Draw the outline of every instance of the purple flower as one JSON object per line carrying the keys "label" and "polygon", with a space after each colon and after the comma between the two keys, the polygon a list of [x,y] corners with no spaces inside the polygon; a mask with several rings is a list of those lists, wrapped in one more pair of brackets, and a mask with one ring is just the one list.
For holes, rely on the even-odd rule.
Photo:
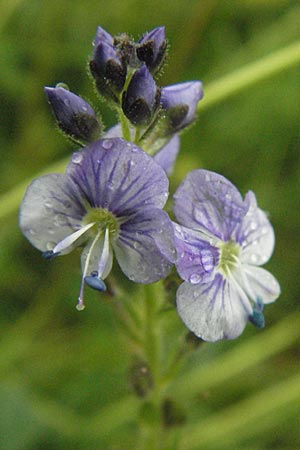
{"label": "purple flower", "polygon": [[122,109],[127,118],[135,125],[149,124],[153,116],[159,105],[160,93],[152,76],[146,66],[144,65],[136,71],[132,77],[127,89],[123,94],[122,103]]}
{"label": "purple flower", "polygon": [[[176,133],[167,143],[154,154],[153,159],[163,168],[167,175],[171,175],[173,171],[174,166],[180,147],[180,138]],[[122,130],[120,124],[117,124],[106,132],[104,138],[122,137]],[[132,127],[130,130],[132,140],[134,137],[134,130]]]}
{"label": "purple flower", "polygon": [[163,87],[161,91],[161,104],[166,113],[169,120],[170,126],[173,132],[181,129],[192,123],[196,117],[196,110],[198,102],[202,99],[203,95],[202,84],[200,81],[191,81]]}
{"label": "purple flower", "polygon": [[177,269],[184,282],[177,291],[177,306],[180,317],[189,329],[199,337],[208,341],[235,338],[241,334],[248,320],[260,328],[264,325],[263,304],[272,302],[280,295],[280,286],[272,274],[260,267],[269,260],[273,251],[275,240],[273,229],[265,213],[258,207],[253,192],[248,192],[244,200],[236,188],[223,176],[204,170],[195,170],[188,174],[174,195],[174,212],[180,225],[175,224],[175,243],[178,255]]}
{"label": "purple flower", "polygon": [[97,119],[96,114],[92,107],[84,100],[80,97],[67,90],[59,86],[54,88],[46,87],[44,89],[58,124],[59,128],[63,131],[70,137],[76,141],[87,143],[91,142],[100,138],[101,130],[101,126]]}
{"label": "purple flower", "polygon": [[167,43],[165,35],[165,27],[157,27],[151,31],[144,34],[140,40],[136,50],[138,58],[146,64],[148,68],[151,72],[156,72],[161,66],[165,57],[167,47]]}
{"label": "purple flower", "polygon": [[164,171],[152,158],[135,145],[118,138],[98,140],[79,152],[74,153],[65,174],[52,174],[43,176],[33,181],[26,191],[20,210],[20,226],[23,233],[34,246],[43,252],[46,258],[67,254],[78,246],[84,246],[81,258],[82,270],[82,283],[77,308],[84,309],[83,294],[84,284],[101,291],[105,289],[104,280],[111,271],[114,252],[121,268],[129,279],[138,283],[150,283],[165,277],[175,259],[175,250],[173,242],[173,226],[166,212],[162,211],[168,196],[168,181]]}

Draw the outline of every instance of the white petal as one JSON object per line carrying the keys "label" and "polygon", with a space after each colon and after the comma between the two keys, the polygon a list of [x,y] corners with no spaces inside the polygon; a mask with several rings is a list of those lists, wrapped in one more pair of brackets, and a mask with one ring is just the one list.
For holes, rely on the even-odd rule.
{"label": "white petal", "polygon": [[[256,301],[259,297],[264,303],[270,303],[276,300],[279,296],[281,292],[280,286],[278,282],[274,276],[268,271],[262,268],[244,264],[243,269],[252,292],[254,293],[255,298],[252,299]],[[242,280],[241,283],[246,291],[247,291],[245,284]]]}
{"label": "white petal", "polygon": [[196,285],[185,282],[180,286],[177,292],[177,306],[179,315],[188,328],[199,337],[207,341],[212,342],[223,339],[233,339],[239,336],[243,331],[251,313],[252,309],[244,292],[235,284],[223,278],[221,274],[217,274],[211,283]]}

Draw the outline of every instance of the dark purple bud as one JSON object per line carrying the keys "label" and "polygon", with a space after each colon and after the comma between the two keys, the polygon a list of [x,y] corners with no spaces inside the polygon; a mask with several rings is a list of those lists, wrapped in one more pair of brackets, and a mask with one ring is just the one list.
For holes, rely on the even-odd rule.
{"label": "dark purple bud", "polygon": [[122,104],[123,112],[133,125],[145,125],[150,123],[159,105],[160,97],[160,92],[152,76],[146,66],[144,65],[134,73],[126,91],[123,93]]}
{"label": "dark purple bud", "polygon": [[90,62],[90,70],[96,82],[97,89],[101,95],[118,103],[119,101],[118,95],[122,90],[126,81],[127,68],[123,57],[119,51],[105,40],[103,40],[94,48],[93,58]]}
{"label": "dark purple bud", "polygon": [[101,27],[99,25],[97,28],[95,37],[93,43],[94,47],[97,47],[100,43],[104,42],[112,46],[113,46],[114,40],[112,36]]}
{"label": "dark purple bud", "polygon": [[60,129],[75,141],[82,143],[89,143],[100,138],[101,132],[101,127],[98,121],[94,110],[85,100],[62,87],[59,86],[54,88],[46,87],[44,89]]}
{"label": "dark purple bud", "polygon": [[186,82],[164,87],[161,91],[161,105],[163,110],[165,110],[167,118],[169,119],[169,125],[173,132],[182,129],[194,121],[196,117],[196,111],[198,102],[203,96],[202,83],[199,81],[192,81],[190,82]]}
{"label": "dark purple bud", "polygon": [[167,46],[167,43],[165,35],[165,27],[158,27],[143,35],[138,44],[136,51],[138,58],[146,64],[148,68],[151,72],[157,72],[161,66],[165,58]]}

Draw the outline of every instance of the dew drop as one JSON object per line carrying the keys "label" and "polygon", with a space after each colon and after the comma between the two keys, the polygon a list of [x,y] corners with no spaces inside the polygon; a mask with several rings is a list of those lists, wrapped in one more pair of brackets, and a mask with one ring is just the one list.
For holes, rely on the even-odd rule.
{"label": "dew drop", "polygon": [[78,152],[75,152],[72,157],[72,162],[75,164],[80,164],[82,161],[83,157],[82,153]]}
{"label": "dew drop", "polygon": [[227,200],[231,200],[232,197],[231,196],[228,192],[225,196],[225,197]]}
{"label": "dew drop", "polygon": [[54,224],[57,226],[64,226],[66,223],[64,216],[57,214],[54,218]]}
{"label": "dew drop", "polygon": [[205,181],[209,182],[211,180],[210,175],[206,174],[205,179]]}
{"label": "dew drop", "polygon": [[82,106],[82,110],[83,112],[87,112],[88,110],[89,109],[85,106]]}
{"label": "dew drop", "polygon": [[252,254],[251,256],[251,260],[253,263],[257,263],[258,259],[258,258],[257,254]]}
{"label": "dew drop", "polygon": [[69,107],[70,105],[70,100],[66,98],[67,99],[63,99],[65,100],[63,101],[65,105]]}
{"label": "dew drop", "polygon": [[48,251],[54,250],[52,249],[54,248],[56,244],[53,242],[47,242],[46,247]]}
{"label": "dew drop", "polygon": [[257,222],[253,221],[250,223],[250,226],[251,230],[256,230],[258,225],[257,226]]}
{"label": "dew drop", "polygon": [[52,201],[48,200],[46,201],[45,201],[44,205],[46,209],[50,209],[54,206],[53,205]]}
{"label": "dew drop", "polygon": [[37,232],[33,229],[30,229],[29,232],[30,235],[35,235],[36,233]]}
{"label": "dew drop", "polygon": [[109,181],[108,183],[107,181],[107,185],[108,189],[112,190],[114,187],[114,183],[112,181]]}
{"label": "dew drop", "polygon": [[131,160],[130,159],[130,164],[132,167],[136,165],[135,161]]}
{"label": "dew drop", "polygon": [[103,148],[107,150],[111,149],[113,144],[111,140],[107,139],[103,141],[102,146]]}
{"label": "dew drop", "polygon": [[132,152],[135,153],[139,150],[138,149],[136,146],[132,146],[131,149]]}
{"label": "dew drop", "polygon": [[201,280],[202,276],[196,273],[193,273],[189,278],[190,283],[193,284],[198,284]]}

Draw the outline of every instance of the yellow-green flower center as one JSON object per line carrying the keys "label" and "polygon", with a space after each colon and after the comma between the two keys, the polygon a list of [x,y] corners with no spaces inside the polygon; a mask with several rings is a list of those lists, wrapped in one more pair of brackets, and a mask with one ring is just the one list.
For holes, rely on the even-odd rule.
{"label": "yellow-green flower center", "polygon": [[226,275],[228,275],[229,271],[233,269],[236,266],[237,262],[237,258],[239,254],[239,247],[237,243],[233,241],[228,241],[223,243],[220,247],[220,253],[219,270],[223,272]]}
{"label": "yellow-green flower center", "polygon": [[119,231],[119,225],[117,219],[111,212],[104,208],[91,208],[84,217],[82,221],[83,225],[86,225],[90,223],[95,223],[95,226],[91,228],[93,232],[100,229],[104,230],[108,227],[110,237],[115,239],[118,235]]}

